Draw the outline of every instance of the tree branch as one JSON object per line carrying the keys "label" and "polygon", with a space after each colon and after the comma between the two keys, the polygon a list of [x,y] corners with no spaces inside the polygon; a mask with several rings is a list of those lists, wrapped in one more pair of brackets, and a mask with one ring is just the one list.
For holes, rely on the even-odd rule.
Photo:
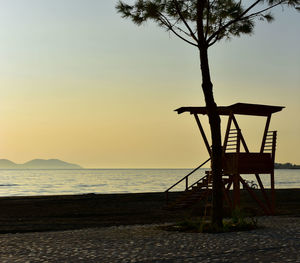
{"label": "tree branch", "polygon": [[188,24],[182,14],[179,8],[177,0],[173,0],[173,1],[175,5],[176,10],[180,18],[190,33],[190,35],[198,44],[198,40],[197,38],[193,32],[193,31]]}
{"label": "tree branch", "polygon": [[260,0],[258,0],[251,5],[243,12],[242,11],[241,15],[236,18],[232,20],[231,20],[224,25],[220,28],[208,38],[207,42],[210,44],[210,41],[214,38],[220,33],[224,30],[229,26],[234,23],[235,23],[240,20],[241,20],[242,17],[246,14],[260,2],[262,1]]}
{"label": "tree branch", "polygon": [[191,37],[190,34],[178,26],[172,26],[174,27],[179,31],[185,34],[186,36]]}
{"label": "tree branch", "polygon": [[209,44],[208,42],[208,47],[209,47],[216,43],[219,39],[218,34]]}
{"label": "tree branch", "polygon": [[177,32],[174,29],[172,25],[169,21],[163,14],[159,13],[160,17],[158,18],[161,23],[167,27],[167,29],[174,33],[175,35],[187,43],[192,45],[198,47],[198,45],[190,41],[182,36]]}
{"label": "tree branch", "polygon": [[256,16],[263,13],[264,12],[268,11],[268,10],[273,8],[283,3],[285,1],[283,0],[271,6],[269,6],[269,7],[257,12],[251,14],[243,18],[243,20],[246,19]]}

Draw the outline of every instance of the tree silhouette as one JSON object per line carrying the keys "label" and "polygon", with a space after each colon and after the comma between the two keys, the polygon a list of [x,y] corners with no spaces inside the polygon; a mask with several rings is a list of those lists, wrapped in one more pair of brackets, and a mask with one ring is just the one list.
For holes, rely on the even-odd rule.
{"label": "tree silhouette", "polygon": [[120,0],[116,6],[117,11],[121,13],[122,17],[131,19],[135,24],[140,25],[149,20],[156,22],[159,26],[166,29],[187,43],[197,48],[199,53],[202,79],[202,88],[207,109],[211,133],[212,149],[211,157],[213,182],[213,197],[212,224],[218,227],[222,227],[222,212],[223,208],[222,199],[222,149],[221,140],[220,117],[217,110],[217,105],[214,99],[208,56],[208,48],[224,38],[229,39],[235,36],[252,33],[254,29],[254,23],[257,19],[271,22],[273,18],[270,10],[278,6],[285,6],[294,8],[300,10],[300,0],[135,0],[133,4],[128,4]]}

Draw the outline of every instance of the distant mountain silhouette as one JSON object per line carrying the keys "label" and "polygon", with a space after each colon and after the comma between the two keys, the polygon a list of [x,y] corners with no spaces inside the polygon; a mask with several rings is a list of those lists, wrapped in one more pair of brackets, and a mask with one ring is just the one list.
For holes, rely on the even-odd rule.
{"label": "distant mountain silhouette", "polygon": [[[15,163],[9,160],[5,159],[0,159],[0,168],[5,169],[14,169],[18,164]],[[4,167],[6,168],[1,168]]]}
{"label": "distant mountain silhouette", "polygon": [[0,159],[0,169],[82,169],[82,167],[76,164],[69,163],[56,159],[51,159],[47,160],[43,159],[35,159],[27,162],[23,164],[17,164],[9,160],[5,159]]}

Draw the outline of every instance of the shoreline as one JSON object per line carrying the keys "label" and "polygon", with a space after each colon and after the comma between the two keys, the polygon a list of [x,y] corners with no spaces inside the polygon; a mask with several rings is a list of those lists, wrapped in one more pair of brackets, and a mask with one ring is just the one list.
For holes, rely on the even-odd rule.
{"label": "shoreline", "polygon": [[[0,233],[34,232],[42,231],[66,230],[124,225],[149,224],[158,224],[168,222],[177,222],[187,217],[201,216],[201,207],[196,205],[186,210],[178,210],[172,211],[164,209],[166,203],[164,191],[156,193],[89,194],[71,195],[31,196],[22,196],[0,197]],[[278,215],[283,215],[300,216],[300,189],[276,189]],[[258,215],[262,215],[257,208],[246,192],[242,190],[242,204],[250,208]],[[172,192],[169,199],[173,200],[181,193],[179,192]]]}

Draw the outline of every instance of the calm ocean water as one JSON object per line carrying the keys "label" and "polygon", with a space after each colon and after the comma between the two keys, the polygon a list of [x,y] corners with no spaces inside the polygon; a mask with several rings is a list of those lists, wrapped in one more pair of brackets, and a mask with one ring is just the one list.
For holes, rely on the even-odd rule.
{"label": "calm ocean water", "polygon": [[[0,196],[18,196],[75,194],[92,193],[127,193],[150,192],[162,192],[172,185],[191,171],[188,169],[85,169],[81,170],[0,170]],[[275,170],[275,176],[276,188],[300,188],[300,170]],[[202,169],[193,174],[190,179],[191,183],[202,177],[206,169]],[[261,175],[262,180],[268,188],[270,183],[269,175]],[[184,190],[184,181],[183,183],[173,190]],[[250,180],[254,180],[254,175],[249,175],[244,178]]]}

